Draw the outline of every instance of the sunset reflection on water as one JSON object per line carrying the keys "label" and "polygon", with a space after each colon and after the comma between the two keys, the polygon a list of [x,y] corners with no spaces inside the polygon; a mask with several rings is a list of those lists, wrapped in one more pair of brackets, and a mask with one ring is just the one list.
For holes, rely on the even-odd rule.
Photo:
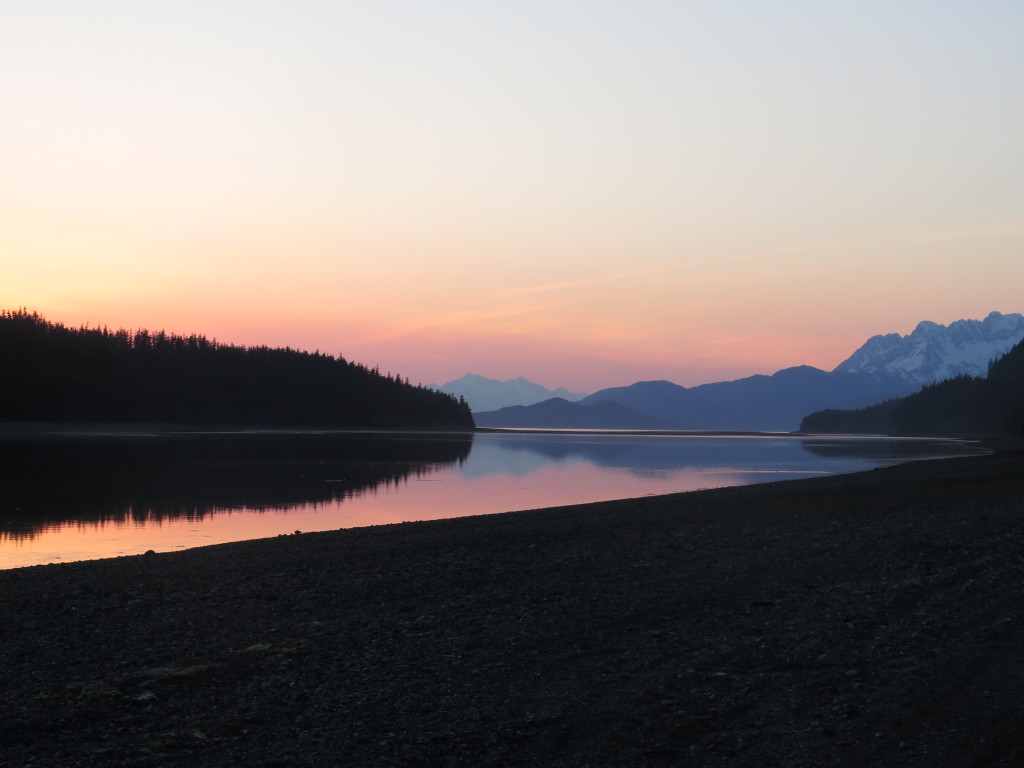
{"label": "sunset reflection on water", "polygon": [[[912,458],[922,449],[902,444],[867,443],[851,448],[833,440],[816,446],[792,437],[762,438],[560,435],[482,435],[476,435],[471,452],[456,453],[457,459],[429,463],[417,452],[417,462],[375,461],[371,478],[342,492],[330,491],[333,475],[351,475],[360,462],[309,461],[301,465],[305,486],[290,478],[269,486],[279,496],[277,504],[260,500],[229,505],[213,502],[190,507],[200,492],[210,490],[209,481],[194,481],[180,503],[159,477],[161,512],[113,505],[107,512],[96,512],[97,501],[88,499],[89,514],[75,514],[74,493],[61,495],[62,518],[46,518],[32,526],[0,528],[0,568],[160,552],[280,535],[552,507],[859,470]],[[930,444],[929,451],[947,454],[965,451],[963,444]],[[259,480],[265,481],[266,465],[276,471],[292,462],[256,462]],[[280,501],[281,488],[315,500]],[[309,467],[320,468],[323,477],[310,483]],[[238,494],[241,477],[234,477],[233,493]],[[148,486],[132,492],[147,498]]]}
{"label": "sunset reflection on water", "polygon": [[411,479],[398,486],[386,486],[360,493],[356,498],[262,510],[220,509],[200,519],[166,519],[141,523],[131,520],[67,523],[51,526],[26,538],[13,538],[8,534],[0,534],[0,568],[141,554],[149,550],[160,552],[287,534],[447,518],[557,506],[739,484],[744,481],[735,474],[681,471],[660,473],[643,478],[625,473],[612,474],[594,466],[575,465],[541,469],[524,478],[506,474],[466,479],[453,470],[440,470],[433,476]]}

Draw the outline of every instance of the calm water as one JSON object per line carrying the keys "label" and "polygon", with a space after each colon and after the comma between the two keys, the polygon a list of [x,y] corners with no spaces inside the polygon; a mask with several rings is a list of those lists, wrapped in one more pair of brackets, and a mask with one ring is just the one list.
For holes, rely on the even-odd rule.
{"label": "calm water", "polygon": [[0,503],[0,568],[162,551],[304,531],[312,531],[499,512],[856,471],[914,459],[967,454],[978,450],[959,441],[840,437],[655,435],[507,432],[468,434],[392,433],[248,433],[8,435],[0,439],[3,494]]}

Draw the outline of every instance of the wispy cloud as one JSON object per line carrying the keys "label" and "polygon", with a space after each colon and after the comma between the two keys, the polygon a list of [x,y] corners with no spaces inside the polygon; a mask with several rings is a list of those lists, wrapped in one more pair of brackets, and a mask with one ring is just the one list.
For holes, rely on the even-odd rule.
{"label": "wispy cloud", "polygon": [[602,275],[590,276],[573,280],[513,287],[493,291],[494,295],[527,295],[565,291],[587,286],[602,285],[619,282],[630,278],[646,276],[657,270],[637,270],[633,271]]}
{"label": "wispy cloud", "polygon": [[562,326],[560,319],[566,316],[560,311],[581,301],[581,297],[574,293],[575,289],[596,286],[604,286],[651,274],[660,270],[652,269],[584,277],[580,279],[497,289],[478,296],[476,305],[468,308],[418,315],[392,323],[375,335],[374,340],[384,341],[423,332],[444,329],[458,329],[460,334],[486,333],[493,335],[522,335]]}
{"label": "wispy cloud", "polygon": [[930,242],[951,241],[1017,234],[1024,232],[1024,220],[1018,220],[993,225],[956,230],[923,236],[919,241]]}
{"label": "wispy cloud", "polygon": [[373,341],[386,341],[420,333],[448,329],[457,329],[460,334],[471,335],[476,333],[492,335],[526,334],[552,325],[551,312],[572,303],[572,299],[560,298],[550,298],[545,300],[537,299],[533,300],[485,304],[469,308],[414,316],[390,324],[373,334]]}

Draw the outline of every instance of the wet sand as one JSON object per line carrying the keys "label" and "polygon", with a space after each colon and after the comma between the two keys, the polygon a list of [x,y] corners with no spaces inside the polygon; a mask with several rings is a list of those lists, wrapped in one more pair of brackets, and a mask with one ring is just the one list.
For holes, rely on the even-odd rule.
{"label": "wet sand", "polygon": [[0,705],[0,764],[16,766],[334,766],[1021,765],[1024,718],[1024,458],[1017,452],[993,456],[920,462],[863,473],[545,510],[281,537],[180,552],[0,571],[2,698]]}

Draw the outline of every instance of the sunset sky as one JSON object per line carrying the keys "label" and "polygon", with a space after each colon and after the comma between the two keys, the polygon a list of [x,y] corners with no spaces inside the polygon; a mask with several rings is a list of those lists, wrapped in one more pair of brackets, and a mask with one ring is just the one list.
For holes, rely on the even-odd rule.
{"label": "sunset sky", "polygon": [[222,1],[11,1],[0,7],[0,308],[24,307],[64,323],[201,333],[225,342],[321,349],[429,384],[476,373],[586,391],[662,377],[687,386],[804,364],[830,369],[875,333],[909,333],[921,319],[943,323],[1024,309],[1024,2],[911,1],[643,2]]}

